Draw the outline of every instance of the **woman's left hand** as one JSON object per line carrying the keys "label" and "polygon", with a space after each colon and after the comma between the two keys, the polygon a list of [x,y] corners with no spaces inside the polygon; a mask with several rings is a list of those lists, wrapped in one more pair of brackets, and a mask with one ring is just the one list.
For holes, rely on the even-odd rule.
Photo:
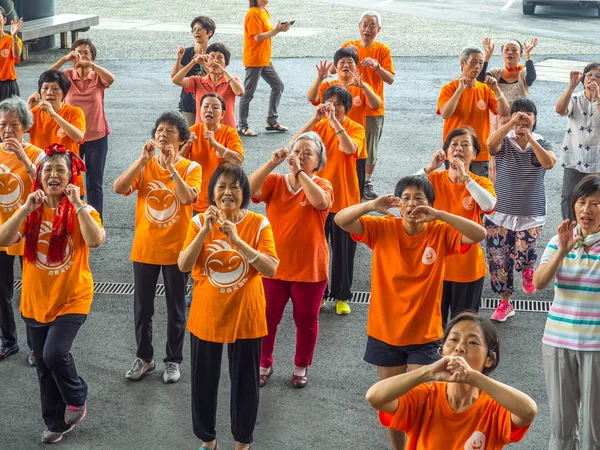
{"label": "woman's left hand", "polygon": [[73,206],[77,208],[83,205],[81,198],[80,190],[79,186],[69,183],[64,189],[63,187],[63,192],[66,196],[69,201]]}
{"label": "woman's left hand", "polygon": [[457,382],[468,383],[469,379],[470,372],[473,370],[462,356],[449,356],[447,362],[446,369],[450,374],[450,378],[446,381],[453,382]]}
{"label": "woman's left hand", "polygon": [[15,155],[19,161],[24,162],[27,157],[24,151],[23,144],[17,139],[13,137],[9,137],[3,141],[3,145],[6,150],[10,151],[15,154]]}
{"label": "woman's left hand", "polygon": [[362,89],[365,86],[362,77],[358,68],[355,68],[354,72],[352,72],[353,78],[351,82],[350,81],[349,86],[354,86],[358,87]]}
{"label": "woman's left hand", "polygon": [[91,68],[93,63],[90,61],[80,59],[76,61],[74,61],[74,66],[76,69],[81,68]]}
{"label": "woman's left hand", "polygon": [[296,176],[301,170],[300,162],[297,155],[295,153],[291,153],[287,159],[289,167],[293,175]]}
{"label": "woman's left hand", "polygon": [[526,40],[524,43],[524,53],[527,61],[528,60],[530,59],[530,54],[532,49],[536,47],[538,43],[538,39],[537,37],[533,37],[529,42],[529,44]]}
{"label": "woman's left hand", "polygon": [[454,159],[450,164],[451,167],[459,173],[461,177],[463,177],[468,174],[467,173],[465,168],[464,161],[460,159]]}
{"label": "woman's left hand", "polygon": [[45,100],[41,100],[39,107],[41,111],[53,117],[55,112],[53,107],[51,103]]}
{"label": "woman's left hand", "polygon": [[499,89],[498,82],[495,78],[489,75],[487,76],[486,77],[484,83],[493,91],[496,93],[498,90]]}
{"label": "woman's left hand", "polygon": [[165,164],[169,169],[173,168],[174,165],[176,152],[171,144],[166,144],[165,148],[164,149],[164,158]]}
{"label": "woman's left hand", "polygon": [[236,246],[239,241],[239,237],[237,231],[236,225],[232,222],[228,220],[225,220],[219,230],[227,237],[231,244]]}
{"label": "woman's left hand", "polygon": [[439,219],[440,215],[439,211],[435,209],[428,206],[421,205],[412,210],[410,214],[411,218],[416,218],[416,223],[424,223],[433,221]]}

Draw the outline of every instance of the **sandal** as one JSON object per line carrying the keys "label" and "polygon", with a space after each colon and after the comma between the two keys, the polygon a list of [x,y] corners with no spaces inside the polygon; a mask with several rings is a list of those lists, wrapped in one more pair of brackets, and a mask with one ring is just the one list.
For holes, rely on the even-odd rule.
{"label": "sandal", "polygon": [[254,137],[258,136],[258,132],[257,134],[255,131],[248,127],[246,127],[238,129],[238,134],[249,137]]}
{"label": "sandal", "polygon": [[265,130],[270,131],[285,132],[289,131],[287,127],[283,126],[282,125],[278,123],[270,124],[267,123],[267,125],[265,128]]}
{"label": "sandal", "polygon": [[294,388],[304,388],[307,384],[307,376],[308,368],[306,368],[305,373],[303,376],[293,375],[292,382],[292,384]]}
{"label": "sandal", "polygon": [[267,383],[269,379],[273,373],[273,368],[272,365],[269,371],[266,375],[259,375],[259,387],[264,387]]}
{"label": "sandal", "polygon": [[[206,446],[204,445],[200,447],[199,450],[211,450]],[[212,450],[218,450],[219,448],[218,441],[216,441],[215,446]]]}

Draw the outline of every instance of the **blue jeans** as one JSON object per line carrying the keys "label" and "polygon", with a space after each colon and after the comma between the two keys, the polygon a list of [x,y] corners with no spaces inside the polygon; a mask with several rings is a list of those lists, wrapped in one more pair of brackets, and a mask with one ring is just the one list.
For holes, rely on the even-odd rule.
{"label": "blue jeans", "polygon": [[103,179],[108,148],[108,136],[95,140],[86,142],[80,146],[80,155],[86,165],[86,173],[85,177],[87,196],[87,203],[94,207],[102,218],[103,202]]}

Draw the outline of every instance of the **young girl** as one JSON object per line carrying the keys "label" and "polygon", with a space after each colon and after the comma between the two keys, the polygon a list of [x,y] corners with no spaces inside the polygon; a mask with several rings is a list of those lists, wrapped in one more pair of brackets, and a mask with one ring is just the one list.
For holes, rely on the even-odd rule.
{"label": "young girl", "polygon": [[372,386],[365,396],[372,407],[379,409],[380,421],[384,426],[404,431],[408,434],[407,450],[434,449],[484,449],[488,450],[501,449],[504,445],[522,440],[537,414],[537,406],[533,399],[518,390],[492,379],[487,376],[498,365],[500,357],[499,341],[495,327],[490,320],[469,312],[464,312],[455,317],[446,328],[441,349],[442,359],[411,372],[383,380]]}

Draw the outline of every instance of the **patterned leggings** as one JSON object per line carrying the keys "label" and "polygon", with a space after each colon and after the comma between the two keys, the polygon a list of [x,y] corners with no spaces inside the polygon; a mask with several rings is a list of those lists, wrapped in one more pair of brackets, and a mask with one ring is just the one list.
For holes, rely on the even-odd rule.
{"label": "patterned leggings", "polygon": [[537,258],[536,245],[542,230],[542,226],[520,231],[513,231],[497,225],[485,217],[483,224],[487,231],[486,244],[486,254],[492,290],[498,294],[510,296],[514,293],[514,287],[513,270],[520,272],[534,267]]}

